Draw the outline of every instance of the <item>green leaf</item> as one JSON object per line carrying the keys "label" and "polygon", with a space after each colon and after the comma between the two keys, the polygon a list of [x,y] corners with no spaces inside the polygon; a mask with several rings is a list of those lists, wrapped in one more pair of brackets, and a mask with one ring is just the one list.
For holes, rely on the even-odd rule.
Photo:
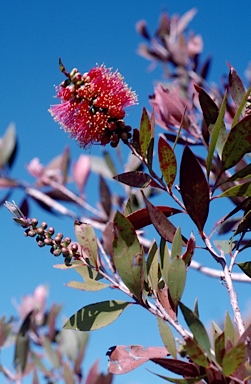
{"label": "green leaf", "polygon": [[108,285],[103,283],[95,280],[89,279],[88,281],[82,282],[75,281],[71,281],[65,285],[72,288],[85,291],[98,291],[106,288],[110,286]]}
{"label": "green leaf", "polygon": [[151,138],[151,123],[147,112],[145,108],[143,108],[140,125],[139,135],[140,147],[140,151],[143,158],[145,158],[147,153]]}
{"label": "green leaf", "polygon": [[236,263],[239,267],[247,276],[251,278],[251,261],[247,261],[247,262]]}
{"label": "green leaf", "polygon": [[160,267],[162,276],[167,286],[168,286],[168,273],[170,266],[171,262],[170,261],[170,256],[167,244],[165,240],[161,237],[160,246]]}
{"label": "green leaf", "polygon": [[147,164],[149,172],[151,173],[152,169],[152,165],[154,149],[154,137],[152,137],[148,148],[147,155]]}
{"label": "green leaf", "polygon": [[[234,175],[224,181],[224,183],[234,181],[243,179],[251,176],[251,164],[249,164],[243,168],[239,171],[234,174]],[[219,184],[220,185],[223,183]]]}
{"label": "green leaf", "polygon": [[246,356],[246,348],[244,343],[241,343],[226,352],[223,358],[222,362],[222,366],[223,372],[227,377],[233,374],[238,367],[243,363]]}
{"label": "green leaf", "polygon": [[230,317],[228,313],[228,311],[226,311],[224,326],[225,339],[227,339],[227,338],[231,341],[232,345],[234,345],[235,331],[234,326]]}
{"label": "green leaf", "polygon": [[125,173],[114,176],[114,179],[124,184],[131,186],[131,187],[144,188],[148,187],[152,181],[152,180],[151,176],[143,172],[139,171],[131,171]]}
{"label": "green leaf", "polygon": [[210,360],[211,355],[210,348],[211,348],[210,343],[209,337],[205,328],[203,324],[198,318],[193,311],[190,310],[190,309],[180,302],[179,305],[186,322],[192,333],[199,346],[206,352]]}
{"label": "green leaf", "polygon": [[198,303],[198,299],[196,298],[194,305],[194,311],[193,309],[194,314],[198,317],[196,318],[199,318],[199,310]]}
{"label": "green leaf", "polygon": [[247,102],[249,95],[250,97],[251,89],[251,85],[250,85],[237,110],[235,114],[234,118],[232,122],[232,127],[236,125]]}
{"label": "green leaf", "polygon": [[169,189],[171,190],[173,184],[176,176],[177,166],[176,158],[172,148],[165,139],[161,136],[160,136],[158,144],[158,152],[160,168],[163,175],[165,181]]}
{"label": "green leaf", "polygon": [[219,155],[221,157],[222,150],[223,146],[226,136],[226,130],[224,122],[224,118],[226,107],[227,96],[227,92],[226,91],[221,105],[221,107],[218,116],[213,128],[211,135],[211,139],[209,144],[207,160],[206,159],[207,170],[207,174],[208,178],[211,170],[213,156],[215,148],[216,148]]}
{"label": "green leaf", "polygon": [[185,348],[187,352],[187,353],[194,363],[199,365],[203,367],[208,367],[209,365],[208,359],[201,347],[198,344],[195,340],[189,337],[188,336],[185,340],[186,343]]}
{"label": "green leaf", "polygon": [[209,186],[205,177],[204,173],[201,168],[195,156],[187,145],[184,150],[181,162],[180,171],[180,190],[184,204],[186,208],[187,212],[191,218],[197,226],[200,232],[202,232],[206,221],[208,216],[209,206]]}
{"label": "green leaf", "polygon": [[181,234],[180,227],[177,227],[173,241],[172,246],[171,255],[171,259],[173,259],[177,256],[181,256],[182,252],[182,239]]}
{"label": "green leaf", "polygon": [[213,242],[217,248],[218,249],[221,251],[223,251],[225,255],[230,253],[234,247],[234,243],[229,240],[214,240]]}
{"label": "green leaf", "polygon": [[163,343],[167,349],[167,350],[171,355],[172,357],[176,359],[177,358],[176,347],[175,339],[171,330],[171,329],[166,321],[159,317],[157,317],[158,325],[160,333],[161,338],[163,342]]}
{"label": "green leaf", "polygon": [[88,305],[82,308],[73,315],[67,321],[62,328],[83,331],[90,331],[99,329],[106,326],[110,324],[118,318],[126,307],[132,303],[127,302],[123,301],[113,300],[105,301]]}
{"label": "green leaf", "polygon": [[245,183],[236,185],[235,186],[228,189],[218,196],[216,196],[220,198],[223,197],[232,197],[236,196],[243,197],[247,197],[251,196],[251,182],[249,182]]}
{"label": "green leaf", "polygon": [[222,330],[218,325],[218,324],[213,321],[212,322],[212,330],[214,339],[218,336],[223,332]]}
{"label": "green leaf", "polygon": [[25,370],[27,362],[29,350],[30,350],[30,344],[28,335],[22,335],[18,334],[16,340],[15,345],[14,364],[15,367],[17,371],[21,371],[23,373]]}
{"label": "green leaf", "polygon": [[251,144],[251,115],[247,115],[234,126],[232,128],[229,133],[223,148],[222,155],[222,172],[232,167],[238,163],[242,158],[245,154],[251,151],[250,142]]}
{"label": "green leaf", "polygon": [[44,336],[43,339],[43,346],[45,350],[46,355],[48,359],[52,365],[55,369],[60,367],[60,363],[58,353],[57,355],[57,351],[52,348],[52,343],[48,336]]}
{"label": "green leaf", "polygon": [[159,279],[158,274],[158,249],[155,241],[154,241],[151,246],[149,251],[146,266],[147,264],[147,272],[148,280],[150,281],[150,285],[152,289],[152,291],[153,289],[156,293],[158,289],[158,283]]}
{"label": "green leaf", "polygon": [[0,169],[4,168],[6,164],[12,165],[12,159],[14,158],[17,145],[16,133],[15,126],[14,124],[10,124],[6,130],[4,135],[0,140]]}
{"label": "green leaf", "polygon": [[223,331],[220,335],[216,336],[215,341],[214,339],[215,351],[215,356],[217,363],[221,366],[223,358],[225,354],[225,334]]}
{"label": "green leaf", "polygon": [[96,267],[98,266],[98,250],[96,236],[93,228],[90,224],[84,223],[81,222],[76,220],[74,223],[74,228],[76,237],[80,245],[82,250],[85,254],[90,260],[91,264]]}
{"label": "green leaf", "polygon": [[177,305],[181,298],[184,290],[186,279],[186,267],[184,261],[178,256],[176,256],[176,257],[172,259],[170,267],[168,273],[168,286],[170,295],[175,305]]}
{"label": "green leaf", "polygon": [[143,258],[141,246],[138,239],[134,228],[130,221],[124,216],[119,212],[117,212],[114,219],[114,230],[113,253],[113,261],[117,271],[125,284],[136,297],[141,300],[142,296],[142,292],[144,283]]}

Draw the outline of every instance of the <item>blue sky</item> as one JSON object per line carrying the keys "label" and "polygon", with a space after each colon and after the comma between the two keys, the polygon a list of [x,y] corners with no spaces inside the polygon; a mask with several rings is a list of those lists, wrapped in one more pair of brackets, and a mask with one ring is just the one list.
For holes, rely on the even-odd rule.
{"label": "blue sky", "polygon": [[[139,105],[131,108],[127,123],[137,127],[143,106],[149,108],[148,95],[153,92],[154,81],[162,79],[161,68],[157,68],[152,72],[148,72],[149,63],[135,53],[141,40],[135,30],[135,22],[145,18],[151,31],[155,30],[161,10],[166,9],[169,14],[177,13],[182,14],[194,6],[199,10],[191,24],[191,28],[202,35],[204,43],[204,58],[210,53],[213,57],[210,80],[218,83],[222,73],[227,73],[226,59],[230,62],[242,77],[251,57],[249,40],[250,8],[249,3],[242,0],[237,3],[226,1],[175,1],[171,2],[155,1],[120,1],[88,2],[77,0],[73,2],[62,0],[35,2],[24,0],[20,1],[0,2],[0,46],[1,58],[0,63],[1,83],[0,106],[0,134],[2,135],[10,122],[16,123],[19,146],[18,156],[12,171],[12,176],[32,180],[23,167],[34,157],[39,157],[42,163],[46,164],[53,156],[62,152],[66,145],[70,146],[72,158],[76,160],[82,151],[75,142],[69,140],[67,136],[52,119],[48,112],[49,105],[54,103],[54,85],[59,83],[64,79],[58,68],[58,60],[60,56],[68,69],[75,67],[84,72],[99,63],[118,70],[124,75],[126,82],[138,93]],[[12,221],[8,212],[1,207],[0,212],[1,243],[0,247],[2,266],[0,274],[0,288],[2,293],[0,301],[0,314],[14,314],[15,310],[11,302],[12,298],[20,300],[22,295],[31,293],[39,283],[49,284],[50,292],[49,304],[55,302],[64,304],[63,315],[68,317],[85,304],[106,299],[115,298],[126,299],[116,292],[107,291],[96,294],[85,293],[68,288],[63,285],[74,277],[68,272],[62,272],[52,267],[56,261],[45,249],[39,250],[31,239],[25,239],[20,230]],[[118,344],[128,344],[161,345],[155,319],[142,309],[129,308],[117,321],[109,327],[91,334],[91,339],[87,354],[86,369],[98,356],[102,370],[106,370],[107,360],[105,353],[109,347]],[[230,309],[226,290],[220,285],[219,281],[201,277],[198,273],[192,271],[188,278],[189,289],[184,298],[185,303],[190,307],[198,295],[201,302],[201,314],[205,321],[222,319],[226,308]],[[69,219],[47,215],[33,205],[31,214],[42,220],[46,220],[58,230],[73,236],[73,225]],[[147,382],[158,383],[160,379],[152,377],[143,367],[125,376],[116,376],[114,384],[138,384]],[[242,310],[246,308],[248,286],[238,284],[237,290],[241,299]],[[211,298],[203,305],[203,296],[208,290],[210,286]],[[101,147],[93,147],[91,154],[101,154]],[[17,203],[21,200],[21,194],[16,191],[13,197]],[[198,261],[203,262],[204,255],[198,255]],[[92,193],[94,186],[89,186],[88,192]],[[158,367],[150,366],[153,370],[158,371]]]}

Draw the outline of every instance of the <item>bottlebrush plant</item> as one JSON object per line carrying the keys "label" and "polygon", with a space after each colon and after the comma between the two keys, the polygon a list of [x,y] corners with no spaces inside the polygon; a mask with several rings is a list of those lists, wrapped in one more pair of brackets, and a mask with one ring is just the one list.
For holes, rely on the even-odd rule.
{"label": "bottlebrush plant", "polygon": [[[180,18],[172,18],[163,12],[156,32],[152,38],[144,21],[137,23],[137,30],[147,43],[139,46],[138,53],[156,63],[165,64],[166,83],[156,83],[151,99],[152,113],[144,108],[138,128],[132,129],[126,122],[125,111],[137,102],[137,96],[124,82],[122,76],[103,65],[95,67],[83,74],[76,69],[68,72],[60,59],[60,69],[67,79],[56,89],[60,103],[51,107],[50,112],[54,118],[84,149],[96,144],[114,147],[121,145],[129,150],[129,159],[122,173],[118,173],[116,165],[107,150],[101,160],[102,170],[99,181],[100,202],[99,209],[91,207],[83,195],[83,189],[92,167],[93,160],[90,155],[82,155],[74,165],[72,177],[80,193],[74,193],[68,186],[69,150],[65,151],[47,166],[42,166],[38,159],[33,159],[28,166],[29,172],[38,179],[35,187],[26,187],[23,203],[19,207],[13,202],[5,203],[19,225],[25,229],[25,237],[35,237],[38,247],[48,246],[53,256],[63,256],[64,263],[56,265],[60,269],[74,269],[84,281],[72,281],[68,286],[85,291],[98,291],[108,287],[121,291],[127,299],[98,302],[82,307],[65,322],[63,329],[85,331],[95,330],[114,322],[128,306],[137,305],[150,312],[156,319],[164,346],[116,346],[109,349],[108,373],[123,374],[150,360],[178,376],[155,374],[167,381],[178,383],[248,383],[250,379],[250,349],[251,323],[244,324],[243,315],[240,311],[234,281],[250,283],[251,261],[239,262],[239,255],[251,247],[251,241],[248,236],[251,225],[251,167],[250,162],[251,138],[250,87],[246,89],[235,68],[229,63],[228,81],[219,87],[212,86],[206,81],[210,63],[209,59],[201,63],[200,56],[203,44],[200,36],[186,33],[188,23],[196,11],[192,10]],[[194,307],[189,309],[182,299],[187,276],[192,268],[212,277],[217,277],[224,283],[218,288],[227,290],[233,313],[233,321],[227,311],[223,327],[212,321],[212,333],[201,321],[196,297]],[[74,218],[75,241],[46,224],[28,216],[28,207],[30,197],[46,209]],[[13,161],[16,143],[13,129],[9,128],[2,140],[2,169]],[[176,227],[172,221],[172,215],[189,216],[191,228],[196,227],[196,236],[184,237],[181,225]],[[27,342],[24,354],[16,337],[16,359],[23,362],[19,368],[24,373],[31,356]],[[214,208],[215,200],[231,200],[235,207],[220,218]],[[215,261],[215,269],[206,268],[195,259],[198,252],[203,252]],[[9,177],[1,177],[0,186],[11,190],[20,187],[23,183]],[[124,196],[118,196],[111,189],[107,180],[111,178],[124,185]],[[152,224],[159,236],[157,241],[145,237],[144,228]],[[68,209],[65,203],[73,201],[80,210],[84,208],[91,214],[84,216]],[[154,205],[151,198],[166,195],[167,205]],[[215,219],[215,226],[211,232],[205,229],[210,213]],[[215,240],[216,230],[226,236],[226,240]],[[27,339],[32,329],[28,324],[25,329]],[[160,134],[156,135],[156,125],[161,128]],[[179,335],[179,340],[175,339],[174,332]],[[240,272],[232,272],[236,266]],[[184,318],[186,326],[181,325]]]}

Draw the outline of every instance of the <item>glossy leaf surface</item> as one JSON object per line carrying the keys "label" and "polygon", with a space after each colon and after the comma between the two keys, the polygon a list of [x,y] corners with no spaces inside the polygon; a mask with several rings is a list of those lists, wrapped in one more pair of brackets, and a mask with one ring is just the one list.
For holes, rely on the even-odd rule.
{"label": "glossy leaf surface", "polygon": [[209,208],[209,186],[202,170],[195,156],[189,148],[190,147],[185,147],[182,158],[180,169],[180,189],[183,201],[186,208],[187,212],[191,218],[198,227],[199,231],[203,231],[204,226],[207,219]]}
{"label": "glossy leaf surface", "polygon": [[95,330],[99,329],[108,325],[117,319],[128,305],[133,304],[128,302],[115,300],[110,300],[91,304],[84,307],[79,310],[67,320],[62,328],[83,331],[88,331]]}
{"label": "glossy leaf surface", "polygon": [[199,100],[202,110],[203,114],[207,127],[211,126],[209,125],[211,124],[215,124],[216,121],[219,113],[219,109],[215,103],[211,98],[201,87],[195,86],[195,88],[199,95]]}
{"label": "glossy leaf surface", "polygon": [[[127,217],[133,225],[135,229],[136,230],[152,224],[152,223],[149,212],[147,208],[142,208],[142,209],[135,211],[134,212],[129,214]],[[156,206],[156,208],[160,211],[167,217],[169,217],[175,214],[179,213],[183,213],[184,212],[178,209],[166,206]]]}

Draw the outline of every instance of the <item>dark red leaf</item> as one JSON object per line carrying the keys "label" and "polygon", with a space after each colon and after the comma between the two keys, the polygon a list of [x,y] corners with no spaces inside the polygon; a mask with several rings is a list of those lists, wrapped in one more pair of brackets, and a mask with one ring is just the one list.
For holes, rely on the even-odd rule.
{"label": "dark red leaf", "polygon": [[219,113],[219,109],[215,103],[211,98],[202,88],[195,85],[196,90],[199,94],[199,100],[202,110],[205,121],[208,127],[209,127],[210,124],[215,124],[216,121]]}
{"label": "dark red leaf", "polygon": [[208,215],[209,207],[209,186],[204,174],[195,156],[187,145],[184,150],[181,162],[180,171],[180,190],[184,204],[189,215],[197,226],[202,233]]}
{"label": "dark red leaf", "polygon": [[111,193],[105,180],[101,175],[100,178],[99,189],[100,197],[100,201],[103,208],[108,218],[110,216],[111,206],[112,206],[111,197]]}
{"label": "dark red leaf", "polygon": [[[127,217],[133,225],[135,229],[136,230],[152,224],[152,221],[150,217],[149,212],[147,208],[143,208],[143,209],[138,210],[128,215]],[[170,207],[164,206],[156,206],[157,210],[158,209],[167,217],[171,216],[178,213],[184,213],[184,212],[178,209]]]}
{"label": "dark red leaf", "polygon": [[199,375],[198,369],[197,368],[195,364],[175,359],[167,358],[155,358],[150,360],[154,362],[159,365],[160,365],[164,368],[169,370],[174,373],[184,376],[191,377],[195,377]]}
{"label": "dark red leaf", "polygon": [[113,178],[118,181],[130,186],[140,188],[144,188],[150,185],[150,184],[152,180],[151,176],[143,172],[139,171],[130,171],[132,172],[128,172],[114,176]]}

